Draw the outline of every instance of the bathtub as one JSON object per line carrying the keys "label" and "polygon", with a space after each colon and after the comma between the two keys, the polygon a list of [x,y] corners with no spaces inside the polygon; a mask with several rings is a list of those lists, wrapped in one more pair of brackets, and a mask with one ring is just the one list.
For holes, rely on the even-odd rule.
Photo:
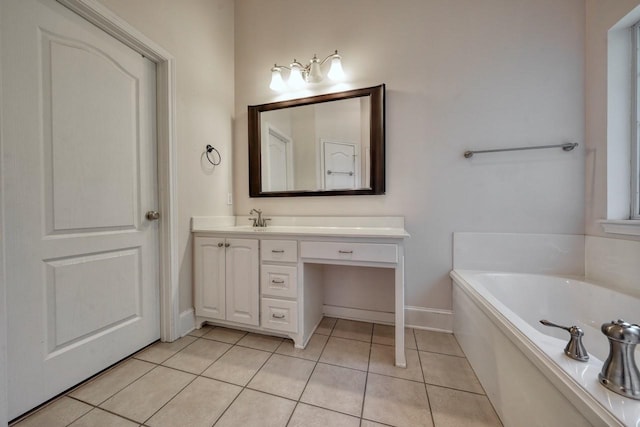
{"label": "bathtub", "polygon": [[[506,427],[535,426],[627,426],[640,427],[640,402],[616,394],[599,385],[597,376],[608,353],[608,341],[599,329],[602,323],[621,318],[632,323],[640,322],[640,299],[630,297],[578,279],[543,275],[478,271],[454,269],[450,275],[453,281],[454,333],[498,414]],[[584,344],[591,357],[587,363],[572,360],[564,355],[563,350],[569,338],[568,332],[539,324],[539,319],[546,319],[559,324],[580,326],[585,331]],[[640,351],[636,350],[636,360],[640,361]]]}

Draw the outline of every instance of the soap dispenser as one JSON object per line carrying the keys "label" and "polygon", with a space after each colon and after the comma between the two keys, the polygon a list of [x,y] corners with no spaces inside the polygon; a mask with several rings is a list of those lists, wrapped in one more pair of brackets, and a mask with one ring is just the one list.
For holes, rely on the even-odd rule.
{"label": "soap dispenser", "polygon": [[602,325],[601,330],[609,340],[610,348],[610,353],[602,368],[602,372],[598,375],[600,383],[610,390],[623,396],[638,400],[640,400],[640,374],[635,361],[635,349],[637,344],[640,343],[640,326],[636,324],[630,324],[620,319]]}

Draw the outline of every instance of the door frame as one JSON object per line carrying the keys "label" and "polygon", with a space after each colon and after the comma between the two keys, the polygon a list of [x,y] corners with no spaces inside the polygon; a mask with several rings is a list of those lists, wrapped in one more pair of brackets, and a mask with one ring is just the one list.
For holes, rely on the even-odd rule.
{"label": "door frame", "polygon": [[[287,184],[286,190],[293,190],[294,188],[293,146],[293,139],[288,135],[281,131],[269,122],[265,122],[265,131],[261,140],[267,142],[262,147],[262,158],[266,160],[266,165],[270,166],[270,151],[268,145],[270,135],[273,135],[285,143],[286,151]],[[271,185],[270,174],[262,177],[264,183],[266,177],[269,189],[268,191],[275,191],[271,189]],[[266,171],[266,167],[262,169]]]}
{"label": "door frame", "polygon": [[[159,226],[160,337],[162,341],[173,341],[178,338],[179,312],[178,290],[179,286],[179,270],[177,236],[177,151],[175,121],[175,58],[161,47],[96,0],[55,0],[108,34],[131,48],[156,64],[157,158],[158,208],[162,215]],[[0,392],[0,426],[8,424],[6,362],[7,358],[6,301],[6,292],[5,243],[1,233],[0,238],[0,314]],[[0,226],[4,229],[4,192],[0,190]],[[0,189],[5,185],[0,166]],[[3,143],[0,132],[0,155],[3,150]]]}

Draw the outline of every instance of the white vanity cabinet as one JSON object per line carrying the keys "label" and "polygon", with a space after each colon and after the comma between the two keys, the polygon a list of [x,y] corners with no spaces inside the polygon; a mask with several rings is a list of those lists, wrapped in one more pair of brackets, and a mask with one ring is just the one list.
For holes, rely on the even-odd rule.
{"label": "white vanity cabinet", "polygon": [[220,237],[195,236],[194,241],[194,300],[196,316],[212,319],[226,321],[255,326],[259,326],[259,240],[255,239],[224,238]]}
{"label": "white vanity cabinet", "polygon": [[[194,268],[196,328],[206,322],[291,338],[297,348],[304,348],[329,308],[324,306],[325,271],[327,265],[384,268],[394,270],[393,286],[395,301],[395,313],[376,313],[384,323],[395,323],[395,357],[397,366],[406,367],[404,348],[404,240],[408,235],[404,229],[404,219],[400,217],[377,217],[295,218],[291,217],[271,218],[274,225],[264,228],[254,228],[235,224],[246,224],[246,218],[195,217],[192,222],[194,237]],[[355,318],[365,310],[352,310],[334,315]],[[321,223],[318,227],[309,223]],[[285,220],[291,224],[281,225]]]}

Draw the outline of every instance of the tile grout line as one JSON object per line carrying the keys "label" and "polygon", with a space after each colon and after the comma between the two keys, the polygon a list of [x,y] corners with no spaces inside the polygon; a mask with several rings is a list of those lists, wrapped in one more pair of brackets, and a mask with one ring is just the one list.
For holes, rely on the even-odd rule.
{"label": "tile grout line", "polygon": [[320,406],[319,405],[301,401],[299,401],[299,403],[305,405],[331,412],[347,416],[358,419],[360,419],[361,418],[356,415],[355,415],[337,410],[324,407]]}
{"label": "tile grout line", "polygon": [[[300,403],[305,403],[301,401],[302,397],[318,365],[320,359],[327,345],[329,340],[330,335],[324,343],[322,348],[316,360],[313,368],[299,396],[295,406],[294,406],[293,410],[290,415],[285,426],[288,426],[291,421],[292,417]],[[313,338],[313,333],[312,335],[309,341]]]}
{"label": "tile grout line", "polygon": [[461,389],[449,386],[442,385],[425,382],[425,385],[429,386],[442,388],[460,392],[472,394],[478,396],[483,396],[487,397],[486,394],[474,392],[472,391]]}
{"label": "tile grout line", "polygon": [[[209,341],[214,341],[220,343],[229,345],[229,348],[227,349],[198,374],[194,374],[193,372],[189,372],[163,365],[159,365],[169,369],[174,369],[178,371],[187,373],[196,376],[189,383],[182,388],[170,399],[141,424],[145,424],[159,412],[188,387],[196,380],[199,378],[214,379],[202,375],[202,373],[211,367],[215,363],[237,345],[226,342],[204,338],[204,334],[203,336],[197,337],[195,341],[185,347],[177,352],[172,356],[164,362],[170,359],[177,354],[181,352],[191,345],[202,339]],[[248,334],[244,334],[238,341],[245,337]],[[221,416],[222,414],[216,420],[216,423]],[[228,406],[231,406],[232,401]],[[240,393],[237,394],[240,395]]]}
{"label": "tile grout line", "polygon": [[367,369],[365,377],[365,382],[364,386],[362,403],[361,407],[360,416],[360,424],[362,424],[362,420],[364,415],[364,408],[366,399],[367,387],[370,372],[371,356],[373,345],[372,340],[373,342],[373,332],[374,326],[372,325],[371,337],[371,341],[369,344],[369,352],[367,364]]}
{"label": "tile grout line", "polygon": [[[71,393],[80,388],[93,382],[93,379],[88,382],[86,381],[76,386],[72,390],[65,394],[66,397],[90,406],[93,407],[87,413],[91,412],[94,409],[99,409],[111,413],[120,417],[122,417],[120,414],[116,414],[113,412],[107,409],[100,408],[99,404],[100,405],[108,400],[116,394],[117,394],[125,388],[137,381],[143,376],[152,371],[156,369],[159,365],[153,362],[143,361],[140,359],[135,359],[134,355],[145,350],[141,349],[133,355],[117,364],[120,365],[126,361],[130,359],[134,359],[139,361],[153,364],[154,366],[142,375],[134,379],[121,388],[120,388],[115,392],[111,394],[105,399],[96,404],[71,396]],[[99,375],[95,377],[96,380],[103,375]],[[159,341],[155,341],[155,342],[146,347],[149,347]],[[107,372],[111,372],[110,368]],[[123,417],[124,418],[130,420],[129,418]],[[136,420],[135,422],[139,424]],[[87,414],[83,414],[83,416]]]}
{"label": "tile grout line", "polygon": [[[95,409],[95,407],[90,409],[86,412],[77,417],[69,423],[65,425],[67,426],[67,427],[80,419],[86,415],[94,409]],[[65,395],[66,396],[61,396],[61,398],[65,397],[69,397]],[[60,399],[55,399],[58,400]]]}
{"label": "tile grout line", "polygon": [[380,421],[376,421],[366,418],[362,418],[361,421],[361,425],[363,421],[366,421],[381,425],[381,426],[388,427],[396,427],[394,426],[389,424],[378,422]]}
{"label": "tile grout line", "polygon": [[[134,359],[155,365],[155,366],[120,389],[101,402],[97,405],[69,396],[74,399],[93,406],[97,408],[134,422],[143,425],[170,402],[187,387],[197,379],[201,375],[180,369],[163,365],[167,361],[195,343],[203,337],[197,337],[190,335],[186,335],[196,339],[190,343],[186,345],[158,363],[136,358],[135,355],[138,354],[146,349],[142,349],[121,363],[123,363],[130,359]],[[164,404],[144,421],[141,423],[116,412],[101,407],[101,405],[116,395],[154,370],[160,367],[169,369],[195,376],[194,378],[183,387]],[[229,351],[234,346],[233,345],[223,353],[210,364],[212,364]]]}
{"label": "tile grout line", "polygon": [[[247,382],[242,387],[240,391],[216,419],[213,424],[212,427],[216,425],[222,418],[227,412],[231,406],[235,403],[238,398],[244,391],[248,389],[253,391],[257,391],[247,387],[250,383],[271,358],[275,353],[279,345],[271,352],[271,354],[260,366]],[[270,352],[266,350],[261,350],[249,347],[245,347],[241,345],[238,345],[238,342],[249,334],[245,334],[244,336],[239,339],[233,344],[231,348],[238,346],[244,348],[251,348],[252,350],[256,350]],[[208,378],[207,376],[203,378]],[[237,386],[239,385],[233,384]]]}
{"label": "tile grout line", "polygon": [[415,333],[413,333],[414,339],[416,342],[416,352],[418,357],[418,361],[420,365],[420,369],[423,379],[424,384],[424,388],[427,399],[427,403],[429,411],[429,415],[433,426],[435,427],[436,425],[430,398],[429,395],[426,379],[422,362],[420,355],[420,350],[418,349],[417,340],[415,337]]}
{"label": "tile grout line", "polygon": [[[80,383],[75,385],[55,396],[48,401],[30,410],[13,420],[7,425],[11,426],[15,426],[45,409],[64,397],[68,397],[74,400],[90,406],[97,407],[93,404],[70,396],[71,393],[111,372],[124,363],[134,358],[134,355],[156,344],[160,340],[156,340],[119,361],[114,363],[103,370],[91,376]],[[73,422],[87,414],[84,414],[71,422]],[[135,382],[139,377],[134,380],[131,383]]]}
{"label": "tile grout line", "polygon": [[[158,364],[151,362],[143,361],[151,364],[156,365],[148,371],[136,378],[101,402],[97,405],[93,403],[71,396],[72,393],[106,375],[130,360],[135,358],[134,356],[160,341],[156,340],[130,355],[85,380],[59,395],[50,401],[34,410],[30,411],[26,414],[18,418],[9,425],[14,426],[30,418],[65,397],[92,407],[91,409],[66,425],[70,425],[86,415],[94,409],[99,409],[110,413],[110,411],[104,409],[99,406],[106,401],[156,368]],[[129,419],[127,418],[114,413],[122,418]],[[140,361],[142,359],[135,359]]]}
{"label": "tile grout line", "polygon": [[[140,424],[146,424],[154,416],[171,402],[183,391],[198,378],[202,375],[198,374],[195,374],[191,372],[187,372],[188,373],[195,377],[190,381],[176,393],[166,402]],[[164,361],[163,363],[181,352],[190,346],[204,338],[201,337],[197,337],[193,342],[177,352],[172,356]],[[201,373],[205,371],[210,366],[214,363],[230,350],[233,346],[232,344],[228,349],[219,356],[204,369]],[[159,365],[169,369],[175,369],[168,366]],[[186,372],[178,369],[177,370],[182,372]]]}
{"label": "tile grout line", "polygon": [[[93,408],[89,411],[81,416],[80,418],[84,417],[86,415],[90,412],[95,409],[103,411],[111,414],[120,418],[122,418],[132,422],[139,425],[145,424],[135,420],[121,414],[115,412],[111,410],[107,409],[91,404],[87,403],[88,405],[93,406]],[[84,403],[86,403],[86,402],[80,400],[70,396],[67,396],[70,398],[78,401]],[[79,418],[68,424],[68,426],[72,424],[78,420]],[[116,394],[115,392],[114,395]]]}
{"label": "tile grout line", "polygon": [[[100,405],[104,403],[111,398],[132,384],[136,382],[141,378],[157,368],[162,365],[157,364],[153,364],[156,366],[154,366],[146,372],[141,375],[137,377],[115,392],[109,396],[105,399],[101,401],[96,405],[95,406],[101,409]],[[92,404],[93,403],[85,402],[84,400],[68,395],[68,397],[74,398],[80,401],[90,404]],[[134,360],[141,361],[140,359],[136,359]],[[148,362],[146,363],[150,363],[152,362]],[[132,359],[127,359],[130,360]]]}

